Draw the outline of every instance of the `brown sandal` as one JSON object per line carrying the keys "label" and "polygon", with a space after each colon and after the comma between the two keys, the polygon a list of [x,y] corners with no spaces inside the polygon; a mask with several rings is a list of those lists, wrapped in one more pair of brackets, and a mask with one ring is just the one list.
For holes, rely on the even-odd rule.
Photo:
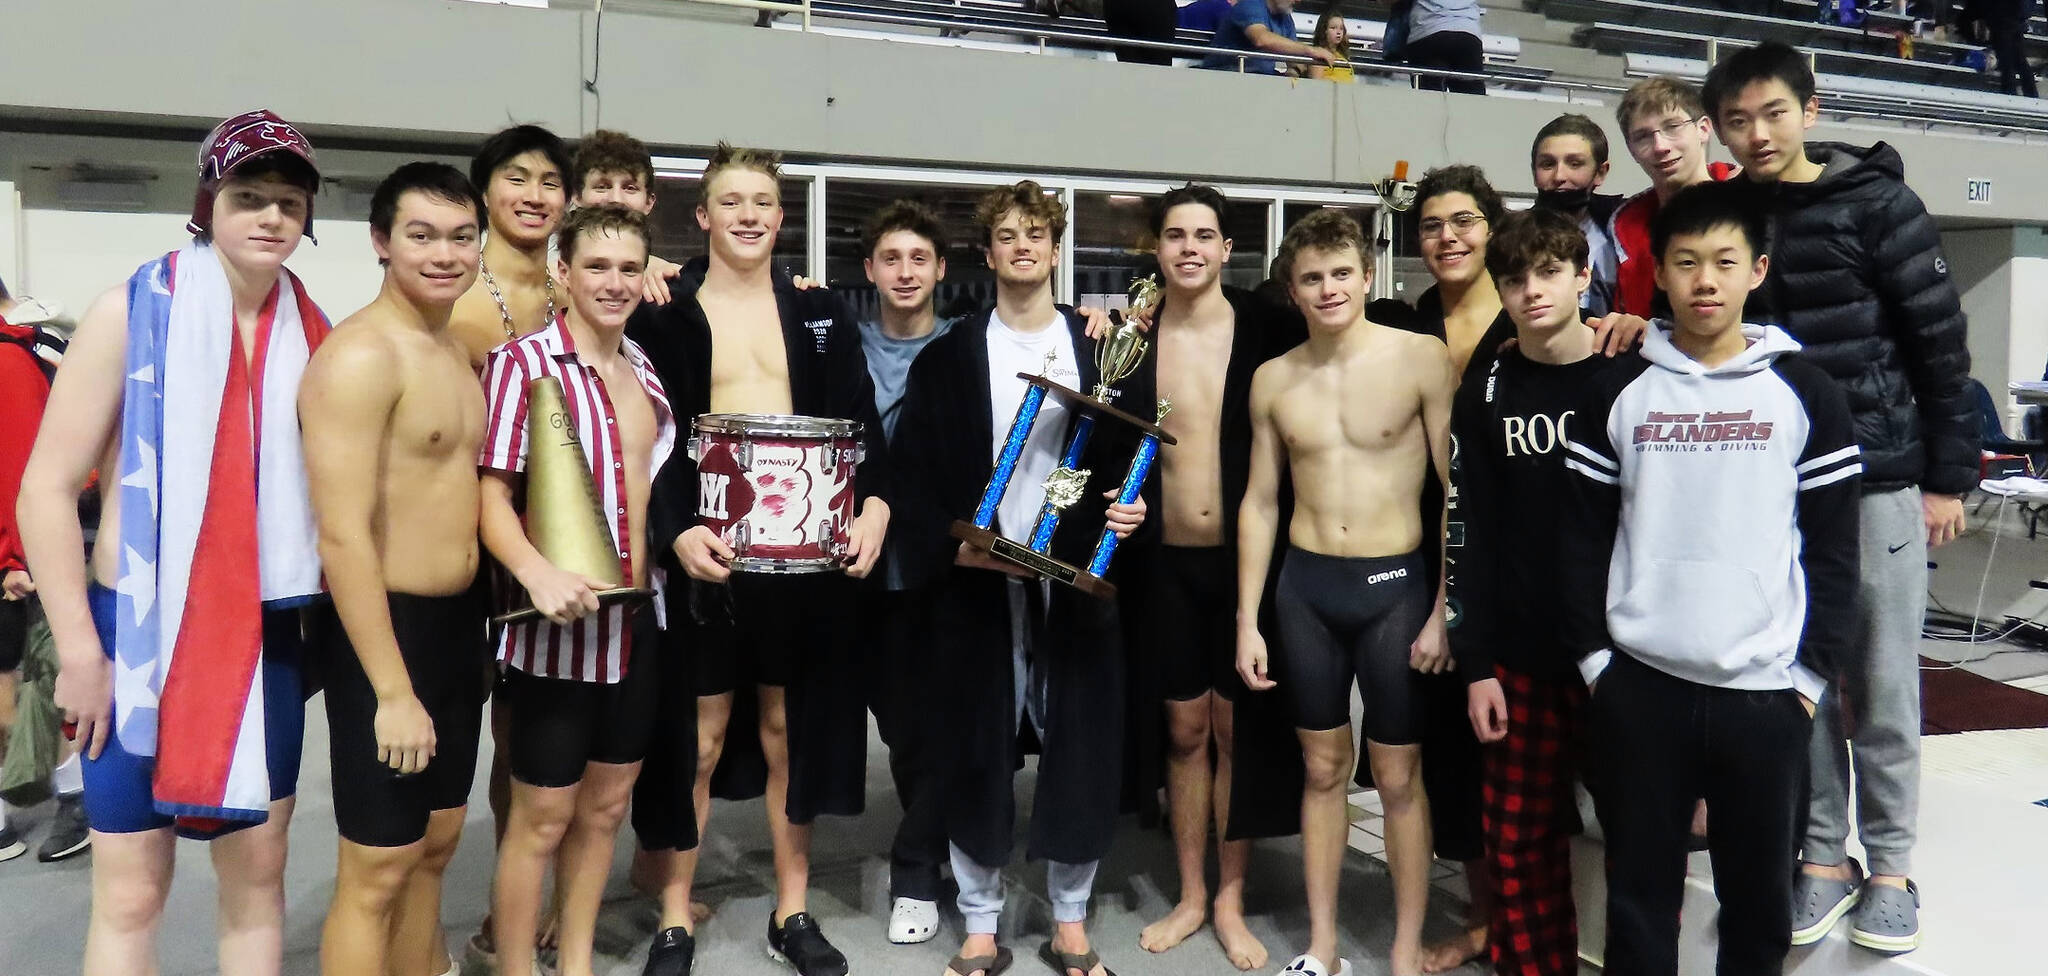
{"label": "brown sandal", "polygon": [[1012,952],[1008,947],[999,946],[994,954],[974,957],[955,956],[948,964],[948,970],[958,976],[973,976],[977,971],[987,976],[1000,976],[1010,968],[1014,960]]}
{"label": "brown sandal", "polygon": [[[1061,952],[1055,949],[1051,941],[1042,944],[1038,957],[1060,976],[1067,976],[1070,970],[1077,970],[1085,974],[1092,974],[1095,968],[1101,961],[1099,955],[1093,949],[1083,954],[1073,954]],[[1104,973],[1108,976],[1117,976],[1114,971],[1105,966]]]}

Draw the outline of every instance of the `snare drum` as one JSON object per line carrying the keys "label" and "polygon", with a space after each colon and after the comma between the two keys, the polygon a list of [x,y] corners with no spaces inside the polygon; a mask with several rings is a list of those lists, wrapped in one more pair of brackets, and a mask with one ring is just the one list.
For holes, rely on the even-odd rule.
{"label": "snare drum", "polygon": [[686,451],[699,468],[698,522],[712,529],[736,553],[729,566],[735,571],[762,573],[811,573],[837,570],[843,567],[855,502],[854,469],[864,458],[859,422],[786,415],[708,414],[695,418]]}

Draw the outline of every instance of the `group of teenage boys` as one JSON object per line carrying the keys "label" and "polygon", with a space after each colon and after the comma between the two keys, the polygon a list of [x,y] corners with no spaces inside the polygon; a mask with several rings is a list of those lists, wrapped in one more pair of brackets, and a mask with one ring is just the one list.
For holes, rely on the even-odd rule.
{"label": "group of teenage boys", "polygon": [[[904,814],[892,845],[890,942],[934,939],[947,865],[965,931],[950,976],[999,976],[1017,961],[999,939],[1023,751],[1039,755],[1025,855],[1044,861],[1055,930],[1035,954],[1061,976],[1107,975],[1085,925],[1099,867],[1116,835],[1130,745],[1140,787],[1165,786],[1182,890],[1140,945],[1165,953],[1210,923],[1228,961],[1247,972],[1268,964],[1242,913],[1249,840],[1300,832],[1309,942],[1283,973],[1341,975],[1337,897],[1353,775],[1379,788],[1395,897],[1392,973],[1449,970],[1482,953],[1502,975],[1577,972],[1568,836],[1578,828],[1574,783],[1591,788],[1607,843],[1608,971],[1674,974],[1687,839],[1702,819],[1721,900],[1719,972],[1770,972],[1853,910],[1852,939],[1887,953],[1915,947],[1917,893],[1907,878],[1918,764],[1913,656],[1927,549],[1959,532],[1977,450],[1963,403],[1964,325],[1932,225],[1889,148],[1809,144],[1814,80],[1795,51],[1767,44],[1722,59],[1701,91],[1665,77],[1632,88],[1616,119],[1653,186],[1625,203],[1595,194],[1609,167],[1600,127],[1571,115],[1544,128],[1531,152],[1538,207],[1512,215],[1474,167],[1432,170],[1413,209],[1434,287],[1416,309],[1374,303],[1371,240],[1342,212],[1318,211],[1287,231],[1275,267],[1291,308],[1225,285],[1227,200],[1195,184],[1165,194],[1150,225],[1165,297],[1147,321],[1155,348],[1114,401],[1136,414],[1170,399],[1160,470],[1132,504],[1116,502],[1132,439],[1099,430],[1076,465],[1097,472],[1051,542],[1054,556],[1080,561],[1106,526],[1126,538],[1115,601],[1051,585],[950,535],[976,509],[1030,373],[1091,390],[1103,317],[1054,302],[1065,208],[1032,181],[988,192],[976,213],[996,300],[965,319],[933,314],[949,241],[932,211],[902,200],[875,214],[862,241],[876,318],[773,268],[782,210],[775,154],[720,145],[703,175],[696,215],[708,252],[678,267],[650,254],[651,160],[638,141],[600,130],[571,152],[545,129],[518,125],[488,139],[467,174],[437,162],[401,166],[374,193],[369,224],[384,280],[376,300],[332,328],[283,262],[310,232],[318,173],[304,135],[267,111],[223,121],[204,146],[190,242],[99,298],[81,320],[21,487],[21,534],[62,660],[57,701],[77,727],[95,856],[87,974],[149,970],[178,834],[213,840],[223,973],[277,972],[283,945],[283,867],[307,693],[325,689],[341,853],[320,955],[325,973],[454,971],[439,922],[442,876],[459,841],[489,701],[497,859],[490,914],[464,954],[515,976],[551,968],[586,976],[618,829],[633,827],[635,885],[661,902],[645,973],[689,973],[702,911],[690,895],[713,798],[765,798],[776,881],[767,948],[804,976],[849,971],[807,907],[812,821],[863,811],[866,715],[874,710]],[[792,414],[860,420],[865,453],[845,572],[800,576],[733,573],[729,544],[697,522],[704,482],[678,439],[704,413]],[[530,383],[557,380],[620,563],[611,581],[556,567],[523,522]],[[1021,537],[1037,519],[1074,415],[1049,399],[1024,443],[995,527]],[[1448,944],[1422,945],[1432,847],[1473,879],[1473,926]],[[75,500],[96,469],[103,516],[88,564]],[[1843,848],[1852,758],[1870,878]],[[616,585],[654,589],[650,604],[599,600]],[[1352,687],[1363,701],[1363,762],[1353,749]],[[491,628],[488,616],[518,604],[540,617]],[[1212,828],[1221,872],[1212,897],[1204,866]],[[1741,174],[1706,159],[1716,132]]]}

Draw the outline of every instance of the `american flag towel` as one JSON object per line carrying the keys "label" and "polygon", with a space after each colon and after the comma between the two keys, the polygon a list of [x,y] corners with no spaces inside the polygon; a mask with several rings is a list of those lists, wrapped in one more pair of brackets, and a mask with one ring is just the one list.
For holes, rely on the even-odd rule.
{"label": "american flag towel", "polygon": [[120,544],[114,680],[115,730],[125,751],[156,757],[155,808],[197,827],[265,820],[270,800],[261,673],[263,609],[306,601],[321,589],[321,570],[301,448],[295,398],[307,360],[331,326],[288,270],[264,306],[253,354],[244,354],[225,270],[208,245],[196,243],[145,264],[131,277],[120,449]]}

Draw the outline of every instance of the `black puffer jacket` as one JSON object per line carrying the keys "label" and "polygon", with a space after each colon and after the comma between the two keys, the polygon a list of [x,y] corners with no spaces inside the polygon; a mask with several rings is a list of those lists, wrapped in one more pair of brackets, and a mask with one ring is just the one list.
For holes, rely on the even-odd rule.
{"label": "black puffer jacket", "polygon": [[1940,247],[1939,231],[1918,196],[1903,183],[1903,163],[1897,152],[1883,142],[1867,148],[1831,143],[1808,144],[1807,155],[1825,169],[1813,183],[1748,184],[1770,214],[1769,275],[1746,319],[1780,324],[1805,347],[1804,358],[1820,366],[1844,387],[1853,414],[1856,437],[1863,452],[1865,492],[1917,485],[1933,493],[1964,494],[1978,483],[1980,443],[1967,386],[1969,371],[1965,316]]}

